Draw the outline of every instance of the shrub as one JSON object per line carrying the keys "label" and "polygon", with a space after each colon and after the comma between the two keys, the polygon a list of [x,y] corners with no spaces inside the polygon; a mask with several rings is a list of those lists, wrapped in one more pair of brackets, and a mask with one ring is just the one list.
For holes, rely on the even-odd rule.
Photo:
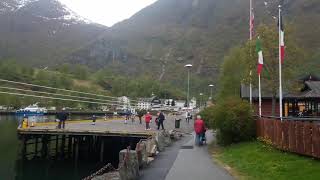
{"label": "shrub", "polygon": [[233,97],[231,98],[227,98],[220,102],[214,107],[212,112],[213,114],[212,123],[214,128],[218,130],[217,133],[217,139],[219,144],[224,145],[228,145],[232,143],[236,143],[238,142],[252,140],[255,136],[255,121],[252,112],[253,112],[249,103],[240,99],[241,98]]}
{"label": "shrub", "polygon": [[203,110],[199,113],[201,117],[205,122],[207,128],[208,127],[214,129],[215,129],[213,122],[214,114],[214,107],[216,106],[212,106],[208,107]]}

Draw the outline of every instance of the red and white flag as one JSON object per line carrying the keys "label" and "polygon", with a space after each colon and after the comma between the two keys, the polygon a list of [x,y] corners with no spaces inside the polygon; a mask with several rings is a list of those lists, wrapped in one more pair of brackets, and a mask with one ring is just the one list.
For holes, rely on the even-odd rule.
{"label": "red and white flag", "polygon": [[280,15],[278,24],[278,27],[280,24],[279,31],[280,36],[279,43],[280,53],[281,63],[285,62],[284,61],[285,53],[285,48],[284,33],[284,27],[281,12]]}

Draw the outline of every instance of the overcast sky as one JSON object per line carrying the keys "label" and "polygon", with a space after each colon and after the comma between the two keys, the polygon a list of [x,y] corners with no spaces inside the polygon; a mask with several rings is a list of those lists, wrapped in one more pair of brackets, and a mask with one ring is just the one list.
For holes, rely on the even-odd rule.
{"label": "overcast sky", "polygon": [[94,22],[102,24],[107,26],[111,26],[118,22],[128,18],[140,10],[149,5],[155,2],[157,0],[58,0],[66,5],[72,10],[81,16],[90,20]]}

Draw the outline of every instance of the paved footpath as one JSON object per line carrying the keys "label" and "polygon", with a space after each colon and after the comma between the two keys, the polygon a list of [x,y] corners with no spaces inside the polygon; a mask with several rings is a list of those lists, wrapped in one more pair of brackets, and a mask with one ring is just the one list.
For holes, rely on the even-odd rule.
{"label": "paved footpath", "polygon": [[189,137],[186,137],[181,140],[177,142],[172,144],[171,146],[166,148],[164,152],[159,153],[153,162],[145,168],[144,168],[140,171],[140,175],[139,180],[165,180],[166,176],[170,170],[176,159],[180,149],[180,147],[190,139]]}
{"label": "paved footpath", "polygon": [[[208,147],[206,146],[199,147],[195,146],[191,147],[194,145],[194,139],[192,138],[188,143],[183,146],[190,148],[180,149],[179,153],[171,169],[167,175],[165,180],[233,180],[234,178],[225,170],[213,162],[210,155],[208,151]],[[213,137],[211,132],[207,132],[207,136],[208,142],[212,141]]]}
{"label": "paved footpath", "polygon": [[[168,147],[156,157],[155,161],[150,164],[147,168],[142,170],[141,173],[140,180],[233,180],[234,178],[225,170],[213,162],[210,155],[208,151],[208,147],[204,146],[200,147],[194,146],[194,135],[187,135],[181,140],[175,143]],[[182,122],[183,129],[191,129],[193,122],[192,120],[188,126],[186,122]],[[206,136],[209,144],[213,140],[213,136],[211,132],[208,131]]]}

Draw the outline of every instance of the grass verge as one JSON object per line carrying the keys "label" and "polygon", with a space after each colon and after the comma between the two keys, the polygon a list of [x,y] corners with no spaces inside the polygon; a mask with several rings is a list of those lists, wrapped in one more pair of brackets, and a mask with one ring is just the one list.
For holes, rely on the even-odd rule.
{"label": "grass verge", "polygon": [[233,175],[238,179],[259,180],[300,180],[304,179],[311,180],[320,180],[320,160],[314,160],[314,159],[280,151],[270,146],[257,141],[249,142],[232,145],[227,147],[219,148],[211,146],[211,149],[214,160],[219,164],[223,166]]}

